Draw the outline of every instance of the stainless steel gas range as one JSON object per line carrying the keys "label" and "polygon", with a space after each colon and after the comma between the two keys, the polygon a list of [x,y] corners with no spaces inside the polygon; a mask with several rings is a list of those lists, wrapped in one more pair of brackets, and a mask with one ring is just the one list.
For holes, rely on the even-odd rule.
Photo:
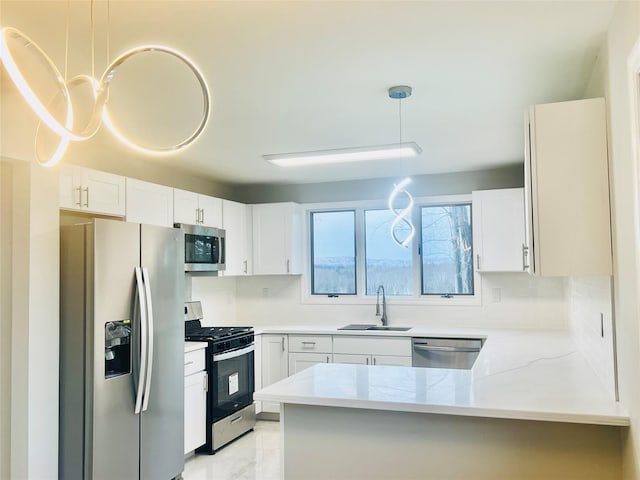
{"label": "stainless steel gas range", "polygon": [[252,430],[255,424],[255,407],[253,401],[254,385],[254,333],[252,327],[205,327],[201,326],[202,314],[201,302],[186,302],[185,307],[185,340],[192,341],[207,342],[206,355],[206,367],[209,380],[207,398],[207,429],[206,444],[199,448],[196,452],[211,454],[238,437]]}

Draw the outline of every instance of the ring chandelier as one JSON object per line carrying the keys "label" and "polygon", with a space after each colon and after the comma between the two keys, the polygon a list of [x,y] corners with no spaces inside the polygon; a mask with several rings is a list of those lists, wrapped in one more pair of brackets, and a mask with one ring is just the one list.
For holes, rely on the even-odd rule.
{"label": "ring chandelier", "polygon": [[[66,81],[49,56],[34,42],[18,29],[11,27],[0,28],[0,60],[21,95],[40,120],[36,133],[36,159],[40,165],[49,167],[55,165],[62,157],[71,141],[84,141],[94,136],[102,124],[119,140],[128,147],[143,154],[161,155],[174,153],[190,145],[200,136],[208,121],[211,109],[210,93],[203,75],[191,60],[179,51],[162,45],[144,45],[133,48],[121,54],[109,65],[99,79],[86,75],[79,75]],[[155,147],[140,144],[131,140],[116,127],[108,112],[108,104],[109,88],[118,68],[131,57],[148,52],[157,52],[170,55],[183,62],[194,74],[201,88],[203,99],[203,110],[198,126],[187,138],[171,146]],[[17,41],[26,48],[32,48],[54,75],[58,85],[58,91],[54,97],[47,105],[37,96],[15,61],[10,46],[10,40]],[[82,129],[75,128],[73,118],[73,105],[69,90],[86,82],[91,86],[93,94],[93,107],[91,116]],[[42,158],[37,148],[41,123],[45,125],[61,139],[52,155],[48,158]],[[63,125],[51,114],[49,107],[61,98],[66,99],[66,117]]]}

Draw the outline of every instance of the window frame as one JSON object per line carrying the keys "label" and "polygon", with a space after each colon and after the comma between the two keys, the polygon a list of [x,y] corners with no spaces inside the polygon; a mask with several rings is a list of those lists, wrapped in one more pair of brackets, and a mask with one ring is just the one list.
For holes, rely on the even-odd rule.
{"label": "window frame", "polygon": [[[344,209],[318,210],[311,210],[307,212],[309,239],[307,243],[309,247],[309,253],[308,266],[310,270],[310,288],[309,295],[314,296],[357,296],[359,287],[358,283],[357,234],[357,228],[356,230],[357,221],[356,208],[346,208]],[[314,293],[315,280],[313,263],[314,253],[314,242],[312,241],[314,236],[314,225],[312,218],[314,214],[329,213],[339,213],[342,212],[353,212],[354,216],[354,270],[355,293],[341,293],[335,292],[331,293],[327,292],[323,293]]]}
{"label": "window frame", "polygon": [[[385,199],[380,200],[310,203],[302,205],[304,213],[303,230],[303,256],[304,268],[300,287],[302,304],[325,305],[371,305],[376,303],[375,296],[366,296],[365,270],[364,210],[389,209]],[[326,294],[311,294],[311,240],[310,221],[312,212],[326,212],[355,210],[356,260],[356,294],[340,294],[336,297],[330,297]],[[387,296],[387,303],[391,305],[476,306],[482,303],[482,289],[481,276],[474,267],[473,272],[474,294],[459,294],[448,298],[437,295],[421,295],[422,268],[418,242],[421,238],[421,229],[412,242],[411,247],[412,251],[414,296]],[[421,207],[443,205],[470,204],[473,211],[471,194],[462,194],[458,195],[426,196],[414,198],[415,205],[412,214],[412,219],[417,229],[421,228],[420,217]],[[472,242],[475,243],[476,231],[473,225],[473,214],[472,216]]]}

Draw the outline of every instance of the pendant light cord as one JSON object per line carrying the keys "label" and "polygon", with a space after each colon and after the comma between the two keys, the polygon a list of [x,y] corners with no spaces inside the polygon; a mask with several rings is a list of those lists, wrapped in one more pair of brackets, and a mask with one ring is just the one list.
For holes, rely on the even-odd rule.
{"label": "pendant light cord", "polygon": [[65,45],[65,51],[64,74],[64,80],[66,85],[68,74],[68,61],[69,39],[69,33],[70,25],[69,27],[70,22],[69,17],[70,19],[70,0],[67,0],[67,9],[66,22]]}
{"label": "pendant light cord", "polygon": [[402,144],[402,98],[399,98],[399,143]]}
{"label": "pendant light cord", "polygon": [[107,36],[106,55],[107,53],[106,64],[110,66],[110,0],[107,0]]}
{"label": "pendant light cord", "polygon": [[91,65],[92,77],[95,78],[95,42],[94,21],[94,17],[93,12],[94,2],[95,1],[91,0],[90,5],[90,19],[91,41]]}

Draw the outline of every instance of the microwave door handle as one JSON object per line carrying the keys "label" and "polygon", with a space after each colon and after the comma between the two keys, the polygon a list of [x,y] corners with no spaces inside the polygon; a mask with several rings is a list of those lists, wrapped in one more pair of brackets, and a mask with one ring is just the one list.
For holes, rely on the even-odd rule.
{"label": "microwave door handle", "polygon": [[135,267],[136,287],[138,306],[139,304],[139,318],[140,342],[141,346],[140,350],[139,373],[136,391],[136,398],[134,412],[137,415],[141,413],[147,363],[147,334],[146,330],[147,318],[147,313],[142,274],[140,267]]}
{"label": "microwave door handle", "polygon": [[148,356],[147,369],[145,383],[144,396],[142,410],[143,412],[147,410],[150,395],[152,371],[154,360],[154,323],[149,275],[147,267],[142,267],[142,274],[147,304],[147,310],[148,346]]}

